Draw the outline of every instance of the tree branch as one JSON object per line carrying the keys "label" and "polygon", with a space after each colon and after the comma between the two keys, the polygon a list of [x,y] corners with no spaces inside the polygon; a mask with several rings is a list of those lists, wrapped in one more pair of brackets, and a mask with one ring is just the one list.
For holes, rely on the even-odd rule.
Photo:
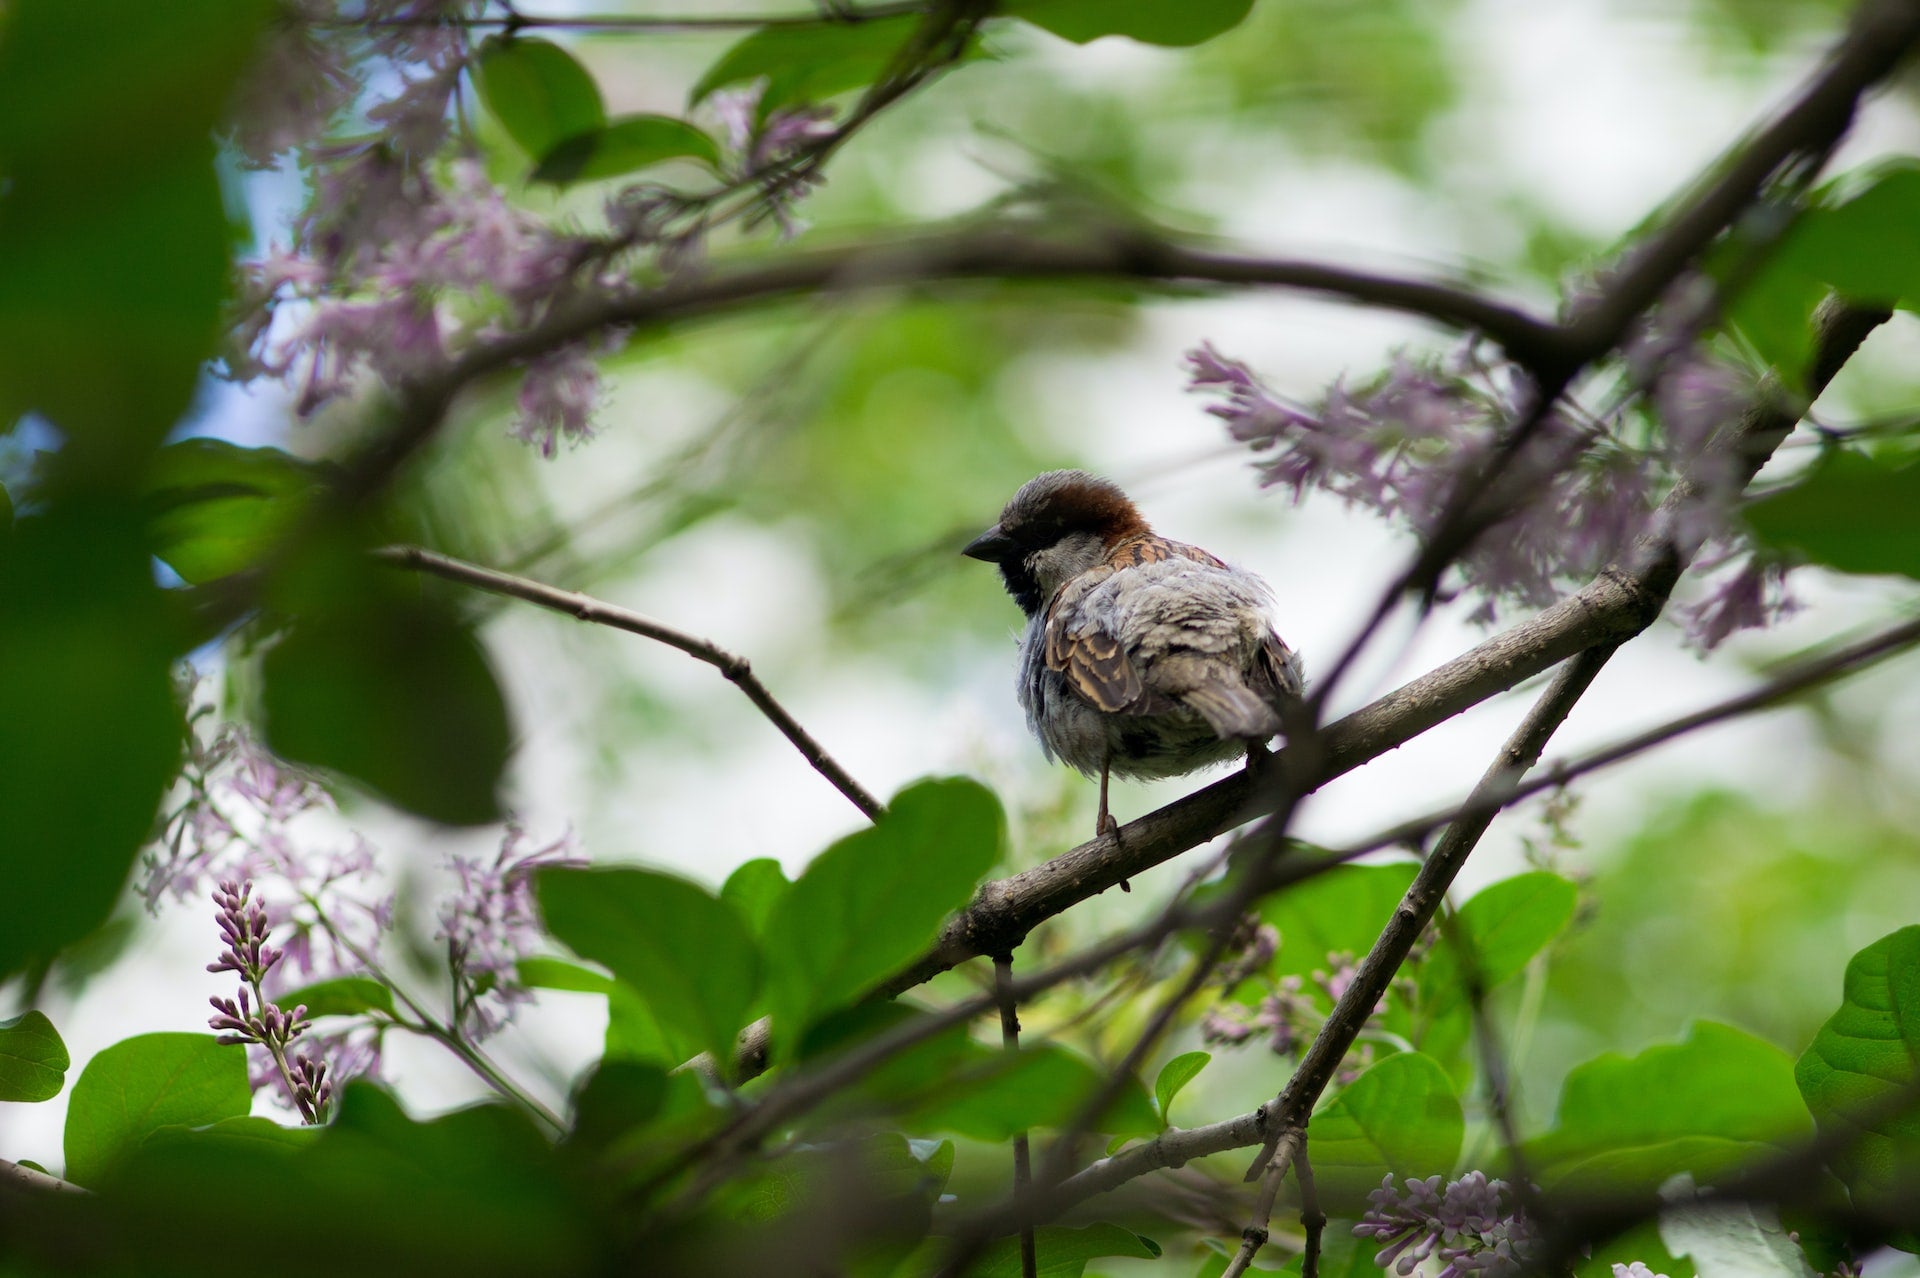
{"label": "tree branch", "polygon": [[83,1187],[45,1172],[4,1159],[0,1159],[0,1196],[13,1190],[36,1193],[56,1193],[87,1194],[91,1192]]}
{"label": "tree branch", "polygon": [[635,612],[587,596],[470,563],[416,546],[400,545],[376,550],[375,557],[394,566],[421,571],[489,592],[518,599],[591,623],[626,631],[672,647],[720,670],[789,740],[803,757],[868,818],[877,820],[885,809],[806,731],[753,674],[748,660],[702,638],[683,632]]}

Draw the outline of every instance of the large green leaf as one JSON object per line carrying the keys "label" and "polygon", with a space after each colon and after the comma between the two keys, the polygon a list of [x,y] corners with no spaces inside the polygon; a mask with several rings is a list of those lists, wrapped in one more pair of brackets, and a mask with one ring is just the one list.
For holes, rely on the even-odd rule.
{"label": "large green leaf", "polygon": [[493,36],[482,42],[475,78],[481,100],[519,146],[538,161],[568,139],[601,130],[607,122],[600,91],[590,74],[564,49],[550,41],[534,38]]}
{"label": "large green leaf", "polygon": [[51,1021],[39,1010],[29,1010],[19,1016],[0,1022],[0,1102],[36,1102],[50,1099],[60,1092],[70,1060],[65,1046]]}
{"label": "large green leaf", "polygon": [[[1044,1043],[1012,1054],[975,1044],[951,1058],[946,1079],[929,1101],[903,1119],[911,1131],[946,1132],[988,1142],[1004,1142],[1023,1130],[1062,1126],[1076,1118],[1097,1090],[1106,1084],[1107,1074],[1093,1062],[1056,1043]],[[1112,1104],[1090,1125],[1092,1131],[1123,1136],[1149,1135],[1161,1130],[1161,1120],[1139,1079],[1127,1078]]]}
{"label": "large green leaf", "polygon": [[756,935],[763,932],[776,904],[791,886],[779,863],[771,858],[756,858],[743,863],[730,874],[721,889],[720,897],[735,909]]}
{"label": "large green leaf", "polygon": [[[1537,871],[1518,875],[1492,884],[1467,901],[1454,917],[1454,939],[1466,952],[1481,983],[1489,990],[1519,974],[1531,959],[1568,926],[1578,905],[1578,889],[1573,882],[1551,872]],[[1458,955],[1451,944],[1438,946],[1421,977],[1434,1006],[1447,1006],[1463,992]]]}
{"label": "large green leaf", "polygon": [[1439,1063],[1417,1052],[1399,1052],[1377,1061],[1311,1118],[1307,1135],[1315,1174],[1328,1211],[1353,1211],[1386,1175],[1409,1176],[1447,1175],[1458,1157],[1464,1134],[1464,1113],[1452,1081]]}
{"label": "large green leaf", "polygon": [[1572,1181],[1585,1191],[1650,1189],[1683,1170],[1708,1181],[1772,1148],[1789,1146],[1811,1134],[1812,1123],[1794,1085],[1792,1059],[1767,1042],[1730,1026],[1698,1021],[1681,1043],[1652,1046],[1631,1059],[1610,1052],[1573,1069],[1563,1084],[1553,1129],[1529,1144],[1529,1156],[1548,1186]]}
{"label": "large green leaf", "polygon": [[251,1103],[244,1050],[220,1044],[209,1034],[155,1033],[128,1038],[98,1053],[86,1066],[72,1088],[63,1141],[67,1178],[83,1185],[95,1184],[108,1168],[161,1128],[176,1125],[200,1126],[247,1114]]}
{"label": "large green leaf", "polygon": [[0,548],[0,716],[0,978],[79,939],[106,921],[153,822],[158,803],[178,764],[184,729],[173,692],[171,669],[176,644],[135,511],[109,498],[98,502],[68,499],[42,515],[21,519]]}
{"label": "large green leaf", "polygon": [[763,78],[768,82],[759,104],[763,112],[798,102],[818,102],[873,83],[883,75],[921,21],[916,15],[905,15],[855,24],[831,22],[761,28],[735,44],[703,74],[692,90],[690,101],[696,104],[717,90]]}
{"label": "large green leaf", "polygon": [[624,175],[673,159],[694,159],[717,169],[722,162],[718,144],[702,130],[676,117],[645,114],[618,118],[602,128],[569,136],[542,155],[531,179],[561,185]]}
{"label": "large green leaf", "polygon": [[63,463],[115,483],[135,482],[150,450],[186,409],[217,334],[221,302],[228,286],[229,227],[216,174],[210,132],[226,106],[270,7],[264,0],[184,0],[157,6],[134,0],[17,0],[7,6],[0,42],[0,168],[6,175],[6,213],[0,220],[0,422],[10,423],[27,409],[41,410],[67,434]]}
{"label": "large green leaf", "polygon": [[[1035,1230],[1035,1250],[1038,1278],[1080,1278],[1090,1260],[1109,1257],[1156,1259],[1163,1253],[1158,1243],[1114,1224],[1100,1223],[1080,1228],[1049,1226]],[[1020,1238],[1010,1235],[989,1245],[967,1273],[974,1278],[1018,1278],[1022,1271]]]}
{"label": "large green leaf", "polygon": [[767,961],[769,1004],[777,1031],[789,1052],[796,1050],[801,1033],[821,1015],[854,1001],[930,946],[944,917],[965,903],[976,882],[1002,857],[1005,820],[996,797],[971,779],[947,778],[919,782],[899,792],[874,826],[846,837],[820,854],[774,906],[763,936]]}
{"label": "large green leaf", "polygon": [[1920,1180],[1920,1108],[1910,1103],[1895,1110],[1894,1097],[1911,1097],[1920,1079],[1920,926],[1909,926],[1882,938],[1854,955],[1845,971],[1843,1003],[1821,1028],[1794,1068],[1798,1088],[1824,1135],[1846,1134],[1852,1141],[1832,1159],[1832,1167],[1857,1198],[1872,1199],[1908,1190]]}
{"label": "large green leaf", "polygon": [[1417,867],[1407,861],[1375,866],[1345,866],[1317,875],[1270,898],[1261,907],[1262,916],[1280,932],[1280,945],[1273,969],[1277,975],[1303,975],[1328,968],[1330,953],[1344,953],[1356,957],[1367,953],[1411,883]]}
{"label": "large green leaf", "polygon": [[370,574],[360,578],[366,593],[342,592],[322,609],[300,616],[263,659],[265,734],[274,752],[289,759],[340,771],[409,810],[445,824],[488,824],[501,816],[497,790],[512,747],[506,704],[484,650],[469,628],[448,608],[427,597],[386,590]]}
{"label": "large green leaf", "polygon": [[1822,458],[1807,476],[1792,487],[1747,506],[1743,515],[1760,541],[1826,567],[1856,574],[1900,574],[1920,579],[1920,462],[1894,466],[1850,449],[1835,449]]}
{"label": "large green leaf", "polygon": [[1122,35],[1147,44],[1178,47],[1197,45],[1228,31],[1243,21],[1252,8],[1252,0],[1130,0],[1126,3],[1114,3],[1110,0],[1009,0],[1000,12],[1024,20],[1071,41],[1082,44],[1107,35]]}
{"label": "large green leaf", "polygon": [[552,933],[580,955],[603,965],[639,996],[660,1026],[674,1062],[705,1050],[721,1062],[728,1061],[737,1033],[744,1025],[759,982],[760,959],[752,937],[734,910],[696,885],[670,875],[634,868],[600,869],[552,868],[539,872],[535,882],[543,917]]}
{"label": "large green leaf", "polygon": [[254,566],[283,537],[321,489],[317,468],[275,448],[243,448],[218,439],[193,438],[167,446],[159,451],[148,487],[149,527],[154,553],[185,580],[198,585]]}

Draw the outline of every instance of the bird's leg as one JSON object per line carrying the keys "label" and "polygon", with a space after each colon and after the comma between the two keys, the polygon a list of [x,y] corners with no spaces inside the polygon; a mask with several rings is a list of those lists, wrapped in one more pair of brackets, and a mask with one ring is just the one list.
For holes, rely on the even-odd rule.
{"label": "bird's leg", "polygon": [[[1100,775],[1099,802],[1096,837],[1112,835],[1118,843],[1119,831],[1118,823],[1110,813],[1108,800],[1109,786],[1110,762],[1107,758],[1103,757]],[[1122,880],[1119,885],[1123,891],[1130,892],[1130,883],[1126,880]]]}

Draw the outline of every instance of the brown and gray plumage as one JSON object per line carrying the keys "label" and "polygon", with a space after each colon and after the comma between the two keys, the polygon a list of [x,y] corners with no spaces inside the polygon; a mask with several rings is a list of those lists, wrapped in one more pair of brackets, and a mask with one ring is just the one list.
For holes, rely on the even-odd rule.
{"label": "brown and gray plumage", "polygon": [[1071,469],[1043,474],[1025,484],[1007,504],[998,522],[965,548],[963,554],[999,565],[1006,588],[1027,616],[1016,693],[1046,754],[1101,780],[1100,832],[1113,828],[1106,804],[1107,775],[1157,779],[1237,757],[1281,731],[1280,705],[1301,693],[1300,663],[1274,631],[1267,613],[1272,594],[1261,579],[1198,548],[1157,536],[1117,485]]}

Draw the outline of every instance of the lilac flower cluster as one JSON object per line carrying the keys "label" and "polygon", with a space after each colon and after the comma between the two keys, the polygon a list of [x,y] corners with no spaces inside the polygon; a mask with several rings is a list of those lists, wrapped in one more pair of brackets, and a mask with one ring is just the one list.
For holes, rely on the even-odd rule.
{"label": "lilac flower cluster", "polygon": [[270,1000],[262,990],[269,973],[285,955],[267,944],[270,932],[266,910],[252,898],[252,884],[226,880],[212,896],[219,907],[217,918],[226,945],[216,961],[206,966],[209,973],[235,972],[242,982],[234,998],[210,997],[216,1014],[208,1020],[211,1028],[221,1032],[220,1044],[255,1048],[264,1061],[261,1072],[268,1070],[308,1125],[323,1122],[332,1092],[326,1061],[307,1052],[295,1057],[288,1050],[309,1028],[304,1004],[287,1011]]}
{"label": "lilac flower cluster", "polygon": [[[1290,1058],[1309,1042],[1351,985],[1358,971],[1354,956],[1342,951],[1327,954],[1328,968],[1314,970],[1306,980],[1296,973],[1280,977],[1253,1007],[1225,996],[1203,1015],[1199,1026],[1202,1040],[1212,1045],[1240,1046],[1263,1034],[1269,1051]],[[1255,941],[1247,953],[1261,956],[1253,967],[1239,960],[1227,968],[1222,992],[1231,993],[1237,985],[1264,970],[1275,949]],[[1335,1081],[1344,1086],[1373,1063],[1373,1044],[1363,1041],[1344,1059]],[[1387,998],[1378,1001],[1363,1032],[1379,1030],[1379,1021],[1387,1011]]]}
{"label": "lilac flower cluster", "polygon": [[[1670,359],[1651,396],[1662,428],[1654,436],[1620,410],[1591,420],[1571,406],[1544,414],[1489,497],[1504,514],[1454,564],[1447,594],[1469,593],[1480,600],[1472,619],[1490,623],[1505,603],[1537,609],[1624,555],[1648,529],[1656,501],[1686,468],[1692,475],[1683,534],[1694,543],[1719,539],[1702,575],[1745,552],[1727,518],[1739,491],[1731,468],[1719,476],[1698,465],[1709,439],[1752,399],[1752,379],[1729,365],[1690,353]],[[1527,417],[1532,386],[1512,369],[1487,364],[1472,345],[1445,359],[1416,360],[1401,354],[1385,374],[1359,387],[1338,381],[1313,409],[1287,403],[1261,383],[1249,367],[1203,344],[1188,355],[1191,389],[1220,397],[1208,410],[1257,454],[1262,486],[1284,488],[1298,500],[1313,489],[1403,524],[1421,538],[1435,533],[1461,478],[1478,470],[1507,428]],[[1788,605],[1779,589],[1781,570],[1749,559],[1741,569],[1710,576],[1707,596],[1680,614],[1692,641],[1708,649],[1739,628],[1766,623]]]}
{"label": "lilac flower cluster", "polygon": [[1536,1232],[1507,1184],[1475,1170],[1442,1187],[1442,1177],[1404,1178],[1404,1191],[1396,1190],[1390,1174],[1369,1197],[1370,1208],[1354,1228],[1354,1236],[1382,1244],[1375,1261],[1383,1269],[1390,1267],[1405,1278],[1431,1256],[1443,1266],[1432,1278],[1457,1278],[1470,1273],[1492,1278],[1519,1273],[1538,1246]]}
{"label": "lilac flower cluster", "polygon": [[793,206],[822,181],[815,169],[790,174],[787,168],[837,132],[832,108],[807,104],[776,109],[761,116],[760,105],[768,83],[762,79],[745,88],[715,94],[711,102],[725,132],[731,171],[736,179],[757,182],[765,199],[764,216],[776,221],[783,238],[791,239],[807,227],[793,215]]}
{"label": "lilac flower cluster", "polygon": [[511,825],[499,849],[491,859],[452,857],[449,864],[459,879],[459,891],[440,908],[437,938],[444,941],[455,992],[454,1023],[475,1042],[499,1030],[533,994],[513,978],[518,961],[538,948],[543,939],[532,887],[532,874],[540,868],[584,864],[571,831],[546,844],[534,846],[523,828]]}
{"label": "lilac flower cluster", "polygon": [[1663,1273],[1658,1273],[1641,1261],[1634,1261],[1627,1264],[1613,1263],[1612,1268],[1614,1278],[1669,1278]]}

